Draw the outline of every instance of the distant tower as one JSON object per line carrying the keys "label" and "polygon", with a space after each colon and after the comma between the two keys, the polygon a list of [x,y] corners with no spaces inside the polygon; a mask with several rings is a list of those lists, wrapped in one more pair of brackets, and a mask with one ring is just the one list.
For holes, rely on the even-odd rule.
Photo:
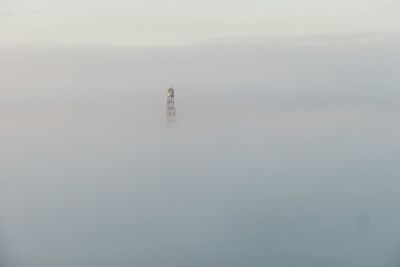
{"label": "distant tower", "polygon": [[174,101],[174,89],[171,87],[170,87],[167,92],[167,106],[166,110],[167,120],[167,126],[172,128],[173,127],[176,125],[176,113]]}

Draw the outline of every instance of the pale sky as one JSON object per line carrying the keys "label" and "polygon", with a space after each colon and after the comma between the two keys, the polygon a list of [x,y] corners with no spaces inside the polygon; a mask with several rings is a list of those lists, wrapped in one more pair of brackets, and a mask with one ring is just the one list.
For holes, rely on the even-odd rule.
{"label": "pale sky", "polygon": [[233,38],[241,39],[274,36],[282,36],[341,33],[396,32],[400,30],[400,1],[388,0],[340,0],[332,1],[310,0],[251,0],[243,1],[221,0],[207,0],[199,1],[177,0],[164,1],[160,0],[57,0],[0,0],[0,45],[113,45],[120,46],[143,45],[158,46],[202,43],[220,39]]}

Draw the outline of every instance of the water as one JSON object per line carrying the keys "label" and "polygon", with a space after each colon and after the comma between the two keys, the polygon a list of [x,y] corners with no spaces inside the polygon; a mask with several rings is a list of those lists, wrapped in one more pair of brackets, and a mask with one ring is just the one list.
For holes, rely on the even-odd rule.
{"label": "water", "polygon": [[[126,50],[105,50],[66,49],[43,51],[25,51],[19,55],[7,54],[2,65],[6,73],[1,92],[1,133],[0,246],[1,266],[10,267],[195,266],[377,266],[398,267],[400,213],[398,209],[399,198],[398,137],[400,132],[397,88],[399,81],[394,74],[398,57],[390,56],[390,48],[382,44],[376,47],[311,48],[286,46],[282,48],[257,46],[251,51],[246,46]],[[176,81],[177,129],[165,129],[165,90],[170,86],[167,76]],[[234,54],[242,58],[241,62],[235,61]]]}

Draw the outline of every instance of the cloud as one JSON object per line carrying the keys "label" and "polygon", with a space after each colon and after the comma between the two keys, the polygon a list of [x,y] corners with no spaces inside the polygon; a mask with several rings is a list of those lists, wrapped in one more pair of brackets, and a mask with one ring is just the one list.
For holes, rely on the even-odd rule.
{"label": "cloud", "polygon": [[375,32],[363,32],[341,33],[319,34],[296,36],[273,36],[254,38],[217,38],[209,39],[204,43],[219,44],[231,44],[240,45],[253,44],[264,45],[268,44],[283,45],[322,45],[345,44],[358,44],[391,41],[400,41],[400,32],[391,32],[377,31]]}
{"label": "cloud", "polygon": [[5,18],[7,18],[19,16],[24,16],[33,15],[42,14],[46,12],[43,10],[33,10],[35,11],[31,11],[20,13],[11,12],[1,13],[0,15],[0,19]]}
{"label": "cloud", "polygon": [[4,18],[16,16],[18,14],[15,13],[10,12],[6,13],[2,13],[0,14],[0,18]]}

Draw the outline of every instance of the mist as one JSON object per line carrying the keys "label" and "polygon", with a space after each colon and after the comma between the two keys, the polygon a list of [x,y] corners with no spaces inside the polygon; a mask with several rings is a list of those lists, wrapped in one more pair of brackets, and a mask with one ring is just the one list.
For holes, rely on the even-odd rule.
{"label": "mist", "polygon": [[[0,82],[0,137],[2,142],[0,188],[0,262],[3,267],[180,266],[373,266],[396,267],[399,262],[400,241],[398,204],[400,200],[398,159],[400,147],[397,141],[400,131],[398,122],[400,101],[398,68],[400,61],[397,36],[370,34],[350,36],[313,36],[303,39],[222,40],[191,46],[149,47],[60,47],[0,48],[2,78]],[[165,128],[166,89],[172,85],[176,90],[177,128]]]}

